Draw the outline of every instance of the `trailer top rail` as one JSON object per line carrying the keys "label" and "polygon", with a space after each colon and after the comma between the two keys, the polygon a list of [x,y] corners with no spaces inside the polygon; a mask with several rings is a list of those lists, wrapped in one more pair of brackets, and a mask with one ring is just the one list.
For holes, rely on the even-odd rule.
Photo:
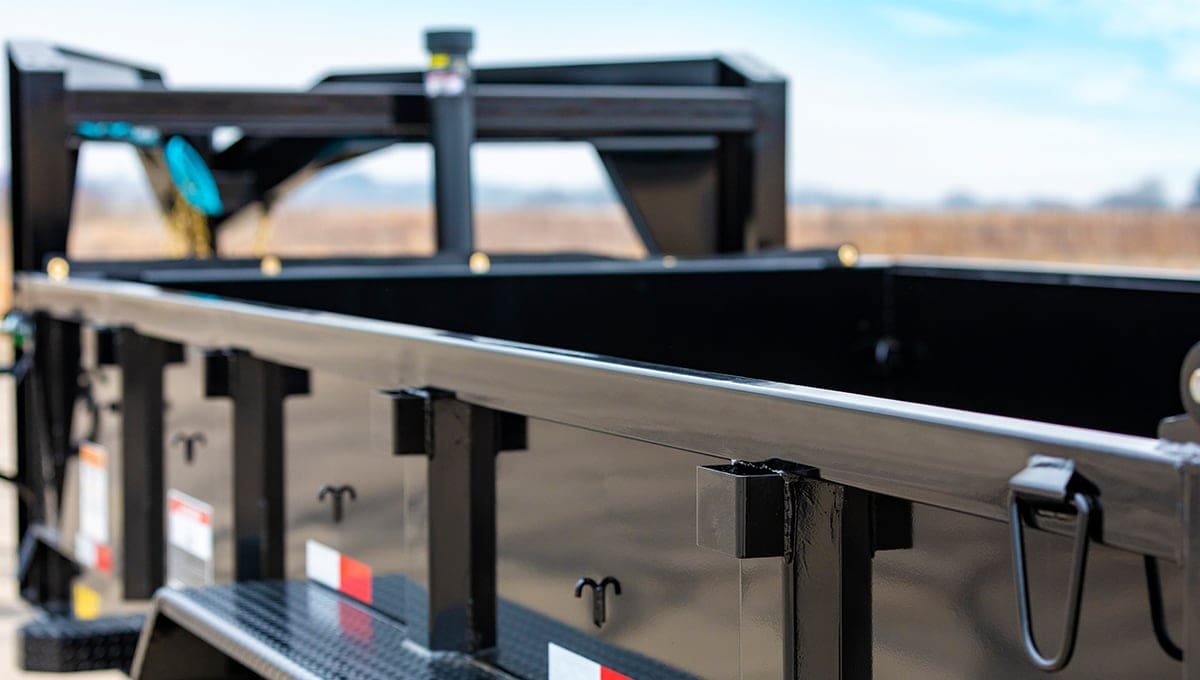
{"label": "trailer top rail", "polygon": [[388,389],[431,386],[453,391],[463,401],[727,459],[755,461],[786,457],[817,468],[826,480],[1000,521],[1008,520],[1009,479],[1035,454],[1072,458],[1081,474],[1098,487],[1104,513],[1099,542],[1180,563],[1184,558],[1185,519],[1181,514],[1187,480],[1200,468],[1200,447],[806,387],[660,367],[585,354],[328,313],[286,309],[169,292],[145,284],[104,281],[53,281],[42,274],[21,274],[17,281],[17,307],[114,326],[129,326],[144,335],[202,346],[236,347],[279,364],[332,371]]}

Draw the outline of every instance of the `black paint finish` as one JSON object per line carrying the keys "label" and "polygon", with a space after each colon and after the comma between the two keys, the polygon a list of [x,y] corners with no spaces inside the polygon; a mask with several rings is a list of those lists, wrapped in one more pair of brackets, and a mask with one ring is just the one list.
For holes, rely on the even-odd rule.
{"label": "black paint finish", "polygon": [[121,401],[122,437],[123,538],[124,596],[130,599],[147,599],[163,584],[165,548],[163,481],[164,460],[163,399],[163,369],[168,363],[182,360],[182,346],[141,335],[123,327],[117,335],[117,355],[122,374],[122,397]]}

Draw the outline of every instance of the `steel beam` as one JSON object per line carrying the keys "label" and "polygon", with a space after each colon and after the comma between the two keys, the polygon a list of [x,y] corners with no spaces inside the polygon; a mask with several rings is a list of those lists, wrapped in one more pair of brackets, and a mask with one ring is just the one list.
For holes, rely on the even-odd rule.
{"label": "steel beam", "polygon": [[566,137],[653,134],[683,135],[752,132],[755,123],[753,98],[740,88],[633,86],[620,87],[593,85],[478,85],[476,91],[476,116],[480,138]]}
{"label": "steel beam", "polygon": [[77,151],[66,148],[68,129],[65,100],[65,79],[63,71],[55,69],[56,64],[28,58],[22,59],[17,46],[9,45],[8,53],[10,148],[12,256],[14,271],[40,269],[47,254],[65,253],[73,198]]}
{"label": "steel beam", "polygon": [[496,614],[496,513],[495,458],[499,447],[497,414],[492,410],[460,401],[446,394],[432,392],[428,408],[428,539],[428,639],[418,641],[433,650],[478,653],[495,647],[497,631]]}
{"label": "steel beam", "polygon": [[789,552],[792,578],[785,588],[792,608],[793,669],[786,677],[856,680],[872,677],[871,560],[871,530],[869,493],[817,479],[796,478],[789,481],[793,527]]}
{"label": "steel beam", "polygon": [[141,335],[128,327],[117,330],[117,356],[121,372],[122,459],[121,463],[122,493],[124,596],[130,599],[147,599],[164,583],[164,469],[163,465],[164,425],[163,370],[166,364],[182,359],[182,348],[178,345]]}
{"label": "steel beam", "polygon": [[468,31],[438,31],[426,33],[426,42],[433,59],[446,61],[430,69],[426,77],[425,91],[428,98],[434,163],[434,197],[436,246],[438,251],[464,258],[474,251],[474,238],[471,148],[475,138],[474,85],[467,56],[473,44],[473,35]]}
{"label": "steel beam", "polygon": [[64,98],[67,122],[73,126],[82,122],[118,121],[136,125],[158,126],[177,134],[210,132],[213,127],[225,125],[239,126],[249,136],[268,132],[283,136],[388,135],[405,132],[401,121],[425,122],[424,99],[418,86],[390,88],[366,85],[341,87],[335,91],[307,92],[187,91],[152,89],[96,89],[67,91]]}
{"label": "steel beam", "polygon": [[[234,401],[233,444],[233,469],[235,579],[241,581],[283,578],[285,574],[284,505],[284,400],[288,395],[308,393],[308,372],[264,360],[241,351],[228,353],[228,394]],[[206,386],[208,396],[223,396],[219,390]]]}
{"label": "steel beam", "polygon": [[[265,135],[286,136],[429,137],[431,117],[421,85],[352,85],[328,86],[309,92],[181,91],[154,89],[68,90],[53,105],[65,108],[65,122],[72,126],[81,122],[116,121],[161,127],[172,133],[207,133],[215,126],[239,126],[247,136]],[[736,88],[629,86],[556,86],[481,85],[475,88],[475,114],[480,139],[563,138],[639,134],[744,133],[755,129],[753,98]]]}
{"label": "steel beam", "polygon": [[32,389],[26,395],[37,401],[32,412],[34,431],[39,433],[38,440],[29,443],[34,447],[27,459],[30,465],[50,466],[41,468],[49,473],[51,478],[42,480],[49,487],[32,487],[52,492],[55,515],[61,509],[67,459],[73,454],[72,432],[76,399],[79,393],[78,378],[80,372],[81,330],[79,323],[51,317],[45,314],[36,314],[34,322],[34,369],[29,381]]}
{"label": "steel beam", "polygon": [[727,193],[723,201],[727,215],[721,229],[721,252],[752,251],[786,247],[787,80],[784,76],[749,58],[725,58],[721,62],[722,81],[736,83],[754,102],[755,126],[749,137],[727,137],[722,140],[722,151],[728,164],[722,167],[722,191]]}

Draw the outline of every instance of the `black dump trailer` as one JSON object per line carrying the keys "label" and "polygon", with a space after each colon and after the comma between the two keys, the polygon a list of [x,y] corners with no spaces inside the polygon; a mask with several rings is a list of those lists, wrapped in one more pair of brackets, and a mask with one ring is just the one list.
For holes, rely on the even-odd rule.
{"label": "black dump trailer", "polygon": [[[157,71],[49,45],[9,45],[15,310],[5,322],[14,346],[21,594],[43,612],[20,631],[24,667],[46,671],[125,666],[138,679],[217,677],[635,679],[869,678],[1200,677],[1200,276],[1111,270],[861,259],[850,245],[805,253],[785,250],[785,80],[747,59],[721,58],[473,69],[467,31],[431,33],[429,69],[334,75],[298,92],[182,91],[165,87]],[[77,148],[94,139],[134,144],[165,212],[191,214],[183,241],[194,256],[213,252],[230,217],[269,206],[314,170],[399,142],[433,144],[438,253],[428,257],[90,261],[66,259]],[[473,244],[469,150],[474,140],[586,141],[594,146],[649,254],[643,260],[483,254]],[[211,131],[232,125],[241,132],[234,144],[214,146]]]}

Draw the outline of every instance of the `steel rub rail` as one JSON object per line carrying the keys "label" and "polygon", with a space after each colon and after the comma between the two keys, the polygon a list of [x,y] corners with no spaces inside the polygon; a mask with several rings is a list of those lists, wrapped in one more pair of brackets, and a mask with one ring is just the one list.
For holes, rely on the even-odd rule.
{"label": "steel rub rail", "polygon": [[330,313],[285,309],[171,292],[145,284],[104,281],[55,282],[40,274],[18,274],[16,304],[21,308],[110,325],[124,325],[156,338],[205,346],[236,346],[278,363],[334,372],[384,388],[427,384],[454,391],[461,401],[730,460],[782,458],[818,468],[825,480],[998,521],[1009,522],[1008,481],[1034,453],[1074,460],[1077,471],[1102,492],[1105,514],[1095,542],[1181,563],[1185,531],[1181,515],[1185,474],[1193,464],[1184,447],[1162,441],[772,382],[675,369]]}

